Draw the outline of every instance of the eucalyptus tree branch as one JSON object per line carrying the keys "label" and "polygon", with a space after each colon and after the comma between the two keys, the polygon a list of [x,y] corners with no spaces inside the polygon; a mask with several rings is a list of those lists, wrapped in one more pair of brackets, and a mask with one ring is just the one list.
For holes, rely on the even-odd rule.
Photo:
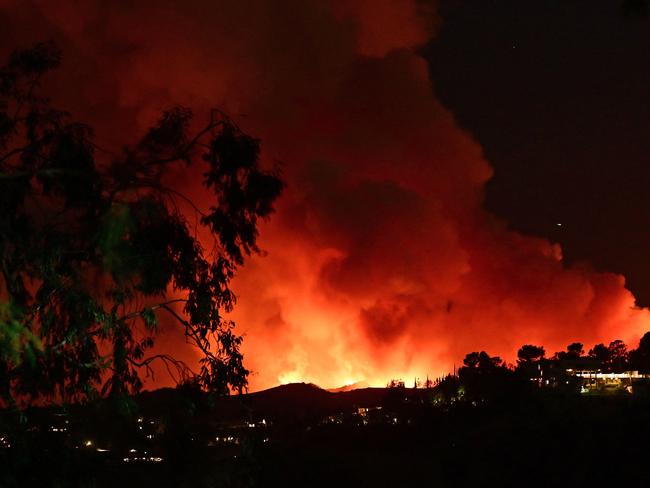
{"label": "eucalyptus tree branch", "polygon": [[31,79],[28,84],[28,89],[26,95],[18,100],[17,106],[12,119],[14,123],[17,121],[20,114],[24,106],[28,101],[33,100],[33,94],[35,89],[39,84],[43,74],[39,74]]}
{"label": "eucalyptus tree branch", "polygon": [[151,363],[157,360],[162,361],[166,368],[169,374],[177,384],[179,382],[175,377],[171,369],[170,364],[175,368],[181,379],[190,375],[195,375],[195,373],[185,362],[176,359],[166,354],[156,354],[138,362],[129,357],[127,359],[129,363],[136,367],[144,367],[147,372],[147,376],[151,376],[152,379],[155,379],[153,370],[151,367]]}
{"label": "eucalyptus tree branch", "polygon": [[185,326],[186,334],[190,335],[194,341],[195,345],[208,357],[215,360],[218,358],[209,350],[209,342],[204,338],[199,337],[196,331],[194,326],[167,305],[163,305],[162,308],[166,310],[178,321]]}
{"label": "eucalyptus tree branch", "polygon": [[120,321],[125,321],[142,315],[144,311],[148,309],[153,311],[162,308],[167,308],[167,306],[176,303],[183,303],[187,302],[187,299],[183,299],[179,298],[180,299],[175,299],[160,303],[151,306],[145,307],[141,310],[129,313],[123,316],[118,319]]}
{"label": "eucalyptus tree branch", "polygon": [[222,119],[215,121],[212,116],[210,123],[200,131],[174,155],[166,158],[155,159],[144,163],[145,166],[157,166],[183,160],[187,160],[189,153],[204,136],[216,128],[225,125],[226,121]]}

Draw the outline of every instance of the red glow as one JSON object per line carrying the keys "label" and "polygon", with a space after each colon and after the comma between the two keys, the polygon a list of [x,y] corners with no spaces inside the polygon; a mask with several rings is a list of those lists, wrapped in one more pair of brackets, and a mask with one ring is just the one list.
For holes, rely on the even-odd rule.
{"label": "red glow", "polygon": [[[246,2],[141,2],[126,9],[98,2],[68,11],[53,3],[32,7],[6,0],[8,19],[30,19],[35,28],[1,34],[28,43],[50,33],[60,39],[67,55],[57,93],[58,103],[97,127],[99,142],[127,139],[155,118],[160,109],[174,103],[198,107],[219,106],[235,116],[246,131],[261,138],[267,162],[281,161],[289,187],[273,220],[262,228],[261,245],[268,255],[252,259],[240,272],[234,286],[240,297],[235,317],[244,333],[248,367],[257,372],[251,379],[252,390],[272,386],[280,382],[309,381],[329,388],[359,381],[381,386],[391,378],[432,377],[446,372],[469,351],[483,349],[511,360],[522,343],[544,344],[549,353],[577,340],[587,344],[619,338],[633,345],[650,326],[648,311],[633,309],[634,301],[621,276],[590,271],[587,267],[564,268],[559,247],[544,240],[516,234],[481,208],[483,189],[492,172],[477,143],[457,126],[451,113],[438,103],[428,78],[426,63],[414,51],[433,31],[435,17],[416,8],[417,2],[366,1],[352,2],[257,1]],[[171,331],[160,341],[160,348],[177,353],[182,336]],[[179,176],[179,187],[188,194],[201,195],[190,173]]]}

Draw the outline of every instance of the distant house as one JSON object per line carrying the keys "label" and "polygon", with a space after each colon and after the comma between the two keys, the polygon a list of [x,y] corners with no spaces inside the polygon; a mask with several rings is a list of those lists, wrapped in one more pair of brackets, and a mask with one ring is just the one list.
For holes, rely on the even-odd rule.
{"label": "distant house", "polygon": [[629,393],[633,393],[634,386],[640,382],[645,382],[650,377],[646,374],[641,374],[637,371],[628,371],[620,373],[607,372],[573,371],[573,375],[581,379],[581,392],[584,393],[605,393],[623,390]]}
{"label": "distant house", "polygon": [[524,372],[529,379],[537,383],[541,387],[568,389],[585,394],[609,394],[625,392],[633,393],[634,387],[640,383],[647,383],[650,378],[649,374],[641,374],[637,371],[613,372],[607,370],[601,361],[594,358],[582,357],[571,359],[545,359],[525,366]]}

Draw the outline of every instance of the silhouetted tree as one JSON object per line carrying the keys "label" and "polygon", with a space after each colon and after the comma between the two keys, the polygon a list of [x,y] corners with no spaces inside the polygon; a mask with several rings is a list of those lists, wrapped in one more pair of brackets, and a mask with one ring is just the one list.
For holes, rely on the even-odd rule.
{"label": "silhouetted tree", "polygon": [[610,359],[610,352],[609,348],[602,343],[594,345],[592,349],[589,350],[588,356],[601,362],[605,365],[609,363]]}
{"label": "silhouetted tree", "polygon": [[630,367],[637,370],[642,373],[646,373],[650,372],[650,332],[646,332],[640,340],[637,349],[630,351],[629,356]]}
{"label": "silhouetted tree", "polygon": [[[201,386],[221,393],[245,388],[248,376],[240,350],[241,338],[222,314],[232,309],[235,298],[229,286],[235,271],[249,254],[257,252],[258,220],[269,217],[283,186],[277,174],[259,168],[259,141],[246,135],[224,114],[214,109],[206,126],[192,131],[192,111],[182,107],[170,108],[136,145],[117,153],[96,147],[89,126],[71,120],[67,113],[55,109],[37,92],[45,74],[59,65],[61,54],[55,44],[47,43],[13,54],[0,75],[0,398],[8,403],[42,397],[64,400],[86,398],[106,392],[119,396],[141,388],[141,368],[151,375],[151,361],[162,360],[180,377],[194,376]],[[200,350],[200,369],[195,372],[170,356],[145,354],[153,345],[161,313],[182,327],[186,340]],[[201,165],[204,185],[210,195],[209,209],[200,210],[193,201],[165,182],[189,165]],[[197,238],[196,229],[201,228],[204,241]],[[196,223],[187,218],[194,212]]]}
{"label": "silhouetted tree", "polygon": [[503,361],[499,356],[492,357],[484,351],[480,352],[476,352],[468,353],[463,360],[464,368],[467,369],[474,370],[480,373],[483,373],[491,371],[495,368],[503,366]]}
{"label": "silhouetted tree", "polygon": [[544,358],[545,354],[544,347],[540,346],[530,345],[524,345],[518,350],[517,354],[518,360],[517,359],[518,364],[526,363],[525,364],[536,362]]}
{"label": "silhouetted tree", "polygon": [[628,366],[628,354],[627,347],[622,340],[616,340],[611,342],[608,348],[609,355],[609,359],[607,363],[609,370],[616,372],[622,372],[626,370]]}
{"label": "silhouetted tree", "polygon": [[601,343],[594,346],[589,352],[588,356],[601,362],[604,368],[609,371],[622,372],[628,367],[628,357],[627,346],[620,340],[613,341],[607,346]]}
{"label": "silhouetted tree", "polygon": [[518,350],[517,357],[518,357],[516,369],[519,374],[524,376],[525,379],[540,378],[542,367],[541,363],[545,356],[545,350],[543,346],[528,345],[524,345]]}
{"label": "silhouetted tree", "polygon": [[520,390],[521,382],[511,369],[507,367],[500,357],[496,356],[492,357],[484,351],[468,353],[463,361],[464,366],[459,369],[458,376],[466,398],[472,401],[501,401],[514,398],[514,392]]}
{"label": "silhouetted tree", "polygon": [[405,387],[405,383],[403,380],[399,379],[391,379],[387,385],[387,388],[397,388],[404,389]]}
{"label": "silhouetted tree", "polygon": [[433,393],[433,399],[434,403],[439,403],[448,404],[460,398],[462,394],[461,389],[461,383],[459,377],[449,374],[435,382]]}
{"label": "silhouetted tree", "polygon": [[579,359],[583,357],[584,353],[583,344],[579,342],[575,342],[568,345],[566,351],[556,353],[555,355],[556,359],[569,360]]}

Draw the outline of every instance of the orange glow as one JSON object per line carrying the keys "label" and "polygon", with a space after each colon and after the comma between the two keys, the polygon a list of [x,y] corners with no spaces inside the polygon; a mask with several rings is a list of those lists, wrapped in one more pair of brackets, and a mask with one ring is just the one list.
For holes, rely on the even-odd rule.
{"label": "orange glow", "polygon": [[[51,32],[62,38],[67,57],[56,102],[98,128],[98,141],[127,140],[153,120],[161,108],[178,103],[199,109],[217,106],[232,114],[245,131],[261,138],[266,163],[281,162],[288,187],[271,222],[262,226],[260,243],[267,255],[251,258],[233,283],[240,300],[233,315],[244,338],[252,391],[297,380],[332,388],[361,381],[383,387],[392,378],[401,378],[408,384],[450,372],[468,352],[483,349],[513,362],[518,347],[525,343],[542,344],[550,354],[577,340],[588,345],[620,338],[633,346],[650,326],[649,311],[634,308],[634,299],[620,275],[595,272],[584,266],[564,267],[560,247],[545,240],[517,234],[481,207],[485,185],[493,173],[477,142],[456,125],[453,115],[437,101],[425,63],[416,50],[434,32],[435,14],[419,10],[417,0],[398,2],[388,0],[341,2],[291,0],[162,2],[147,1],[105,9],[102,2],[87,2],[83,15],[46,1],[39,6],[9,0],[6,15],[31,15],[38,28],[12,33],[16,38]],[[190,358],[180,331],[170,330],[159,339],[158,349]],[[202,193],[190,169],[178,173],[177,189],[200,200]]]}

